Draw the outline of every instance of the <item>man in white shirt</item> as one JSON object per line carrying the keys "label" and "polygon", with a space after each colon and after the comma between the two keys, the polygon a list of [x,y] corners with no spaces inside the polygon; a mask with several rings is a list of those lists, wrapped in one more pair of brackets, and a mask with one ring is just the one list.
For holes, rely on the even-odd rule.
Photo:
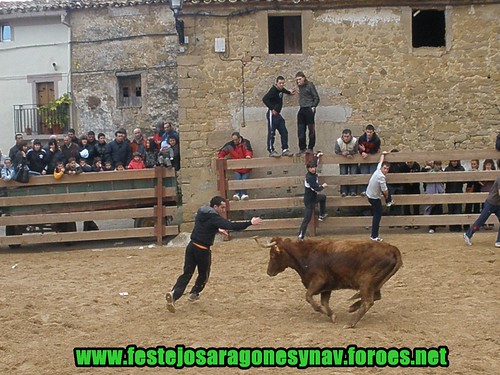
{"label": "man in white shirt", "polygon": [[376,170],[371,177],[366,191],[366,195],[370,204],[372,207],[373,215],[372,222],[371,235],[370,239],[379,242],[383,241],[383,239],[379,237],[379,230],[382,213],[382,206],[381,197],[384,197],[388,206],[392,205],[392,199],[389,193],[386,182],[386,174],[389,172],[390,166],[389,162],[384,161],[385,155],[389,153],[387,151],[383,151],[380,157],[380,160]]}

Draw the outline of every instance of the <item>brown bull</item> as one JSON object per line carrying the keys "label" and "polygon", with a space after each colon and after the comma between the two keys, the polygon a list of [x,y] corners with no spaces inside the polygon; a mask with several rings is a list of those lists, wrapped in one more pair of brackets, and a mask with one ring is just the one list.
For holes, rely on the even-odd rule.
{"label": "brown bull", "polygon": [[[375,300],[381,299],[380,289],[397,271],[402,265],[401,253],[396,247],[384,242],[321,239],[317,240],[311,239],[300,241],[274,237],[269,244],[260,246],[270,248],[270,258],[267,271],[269,276],[275,276],[289,267],[297,272],[307,290],[306,299],[316,311],[326,314],[334,323],[336,316],[328,305],[332,290],[351,289],[360,291],[350,299],[359,299],[350,306],[349,312],[356,312],[351,321],[345,328],[354,328],[357,323],[373,305]],[[321,293],[321,305],[318,305],[313,296]]]}

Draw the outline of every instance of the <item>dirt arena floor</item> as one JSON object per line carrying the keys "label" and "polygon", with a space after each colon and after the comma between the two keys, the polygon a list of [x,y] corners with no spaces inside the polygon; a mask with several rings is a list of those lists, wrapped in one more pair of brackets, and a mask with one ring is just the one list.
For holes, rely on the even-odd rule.
{"label": "dirt arena floor", "polygon": [[[436,234],[399,232],[383,229],[382,234],[386,241],[398,247],[402,252],[404,265],[382,290],[383,296],[353,330],[342,328],[349,318],[347,309],[352,291],[340,291],[333,294],[331,304],[338,317],[334,325],[324,315],[314,312],[304,299],[305,291],[296,273],[290,269],[273,278],[266,275],[268,252],[259,248],[250,237],[252,233],[242,233],[230,242],[219,242],[214,246],[212,274],[201,300],[190,304],[185,297],[178,301],[175,315],[166,311],[165,294],[182,270],[184,247],[150,247],[136,243],[88,243],[69,248],[61,246],[32,247],[16,250],[0,248],[0,374],[130,374],[147,373],[216,374],[338,374],[408,374],[500,374],[499,249],[494,248],[495,232],[478,233],[474,238],[474,246],[466,247],[460,234],[445,232]],[[293,368],[253,368],[246,370],[231,368],[189,368],[181,370],[166,368],[75,368],[73,356],[73,347],[125,347],[131,344],[143,347],[184,345],[188,347],[344,347],[352,344],[362,347],[429,347],[448,346],[449,352],[449,368],[311,368],[304,370]],[[345,238],[358,239],[360,234],[344,234]]]}

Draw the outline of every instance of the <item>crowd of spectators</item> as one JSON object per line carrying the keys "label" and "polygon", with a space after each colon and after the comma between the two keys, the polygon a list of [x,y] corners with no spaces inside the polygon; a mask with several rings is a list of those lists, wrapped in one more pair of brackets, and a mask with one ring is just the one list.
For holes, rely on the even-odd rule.
{"label": "crowd of spectators", "polygon": [[96,140],[95,131],[90,131],[77,137],[74,129],[69,129],[68,133],[64,135],[61,145],[57,135],[52,135],[44,146],[40,140],[34,139],[29,145],[21,133],[16,134],[14,146],[9,150],[8,156],[4,156],[0,150],[0,166],[2,174],[2,180],[7,181],[15,178],[15,167],[19,164],[28,165],[30,176],[43,175],[52,175],[58,180],[65,174],[78,174],[88,172],[98,172],[131,169],[143,169],[158,166],[174,168],[177,172],[180,168],[179,135],[170,122],[166,125],[161,121],[156,124],[156,132],[151,138],[144,138],[141,129],[137,128],[133,131],[134,135],[132,139],[127,138],[127,131],[122,128],[116,130],[113,140],[107,142],[105,133],[99,133]]}

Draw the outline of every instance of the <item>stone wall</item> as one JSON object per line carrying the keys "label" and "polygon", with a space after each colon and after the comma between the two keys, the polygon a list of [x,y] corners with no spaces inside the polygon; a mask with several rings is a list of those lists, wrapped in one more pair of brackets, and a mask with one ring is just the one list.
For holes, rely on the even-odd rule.
{"label": "stone wall", "polygon": [[[229,140],[232,131],[237,130],[252,141],[256,156],[267,156],[265,149],[266,126],[264,117],[266,110],[261,100],[278,75],[285,76],[289,88],[293,86],[293,76],[301,69],[316,86],[322,100],[317,113],[318,150],[332,152],[334,143],[343,128],[350,128],[359,136],[367,123],[373,123],[383,141],[383,149],[420,150],[464,149],[491,147],[500,125],[498,104],[500,45],[498,20],[500,16],[500,5],[446,7],[447,33],[447,48],[421,48],[414,51],[411,46],[411,9],[407,7],[300,10],[285,11],[250,9],[244,15],[229,17],[211,17],[207,14],[226,14],[243,9],[227,3],[223,6],[203,5],[203,13],[197,13],[200,6],[185,4],[183,18],[190,42],[185,53],[178,60],[179,94],[179,117],[181,137],[182,173],[185,230],[189,230],[196,209],[217,193],[213,160],[219,147]],[[269,55],[267,51],[267,15],[303,15],[303,54]],[[297,151],[297,144],[295,115],[298,108],[297,96],[285,99],[284,117],[287,121],[292,151]],[[226,54],[214,53],[214,40],[217,36],[226,38]]]}
{"label": "stone wall", "polygon": [[[177,99],[177,72],[176,61],[178,50],[178,38],[175,31],[172,13],[167,4],[155,5],[85,9],[74,10],[71,14],[72,46],[72,84],[76,114],[74,123],[78,133],[82,134],[90,130],[103,132],[112,139],[116,128],[125,127],[130,135],[133,128],[140,127],[146,135],[153,132],[152,128],[158,119],[177,121],[178,104]],[[118,90],[116,74],[133,73],[141,75],[142,89],[142,107],[120,107],[117,103]]]}

